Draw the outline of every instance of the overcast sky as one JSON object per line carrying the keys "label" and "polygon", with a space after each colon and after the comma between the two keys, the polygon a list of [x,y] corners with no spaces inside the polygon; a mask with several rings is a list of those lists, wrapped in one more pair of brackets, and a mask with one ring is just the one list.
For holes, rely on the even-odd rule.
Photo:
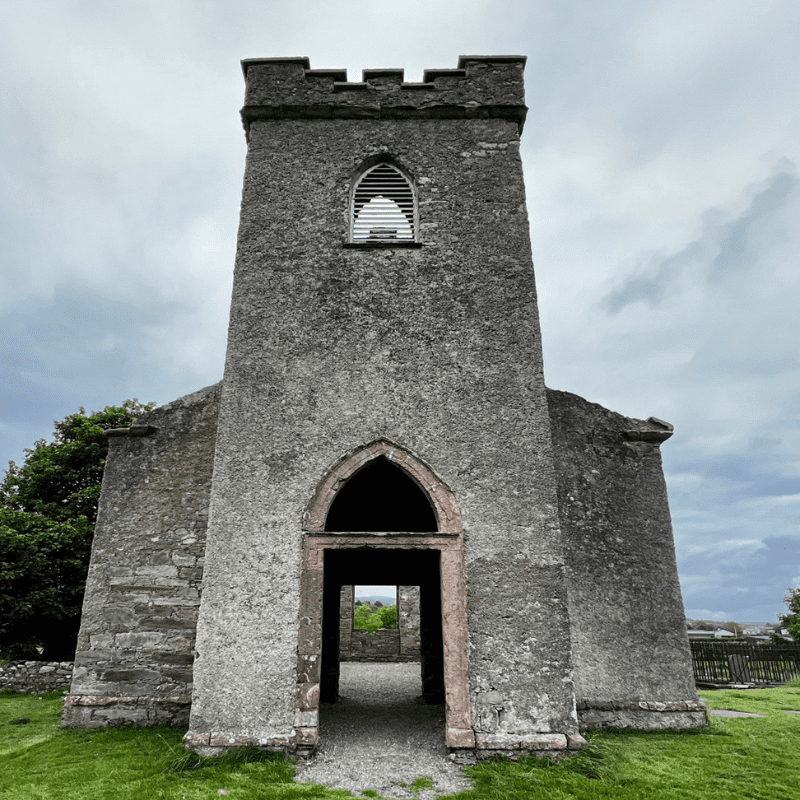
{"label": "overcast sky", "polygon": [[347,68],[356,81],[362,68],[405,67],[407,80],[420,80],[424,68],[453,68],[460,54],[525,54],[528,114],[522,143],[543,331],[547,383],[634,417],[656,416],[675,424],[676,435],[662,446],[685,603],[689,616],[749,621],[774,620],[787,586],[800,586],[800,500],[799,216],[800,110],[800,4],[795,0],[530,0],[526,2],[407,0],[403,3],[176,0],[117,2],[0,2],[0,316],[0,463],[23,460],[23,448],[52,433],[52,422],[84,406],[91,411],[133,397],[162,404],[221,379],[245,143],[238,112],[243,96],[240,58],[308,55],[314,68]]}

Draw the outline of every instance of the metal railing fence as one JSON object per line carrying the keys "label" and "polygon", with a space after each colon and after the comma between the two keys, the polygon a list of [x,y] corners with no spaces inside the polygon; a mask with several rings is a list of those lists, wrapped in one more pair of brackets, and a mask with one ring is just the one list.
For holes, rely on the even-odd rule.
{"label": "metal railing fence", "polygon": [[690,642],[695,680],[699,682],[718,683],[749,683],[760,684],[783,683],[800,675],[800,644],[750,644],[738,642],[695,641]]}

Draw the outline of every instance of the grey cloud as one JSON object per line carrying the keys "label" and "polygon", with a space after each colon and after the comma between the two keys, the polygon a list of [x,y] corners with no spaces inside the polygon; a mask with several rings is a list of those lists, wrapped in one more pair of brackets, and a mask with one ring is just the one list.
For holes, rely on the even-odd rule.
{"label": "grey cloud", "polygon": [[711,209],[703,214],[702,235],[674,254],[665,257],[650,253],[634,273],[623,280],[620,286],[611,290],[597,302],[599,307],[613,315],[627,306],[640,301],[653,308],[659,306],[671,292],[679,291],[678,280],[685,271],[691,269],[694,281],[706,281],[717,284],[729,280],[732,274],[753,269],[762,255],[758,248],[770,248],[775,242],[756,238],[784,207],[796,191],[798,180],[795,166],[783,158],[781,165],[790,168],[773,175],[756,189],[749,189],[752,196],[746,209],[731,220],[724,220],[730,214],[720,208]]}
{"label": "grey cloud", "polygon": [[719,227],[715,232],[713,228],[706,235],[712,240],[718,249],[718,253],[711,263],[709,273],[709,281],[719,283],[729,278],[731,272],[748,270],[759,257],[756,244],[753,240],[755,229],[761,226],[784,207],[798,185],[798,178],[793,163],[790,171],[780,172],[764,182],[763,187],[754,194],[746,211],[737,218]]}
{"label": "grey cloud", "polygon": [[[689,616],[693,616],[691,609],[726,609],[728,618],[737,618],[742,621],[776,621],[775,614],[781,607],[786,588],[800,571],[800,541],[794,536],[766,536],[761,545],[755,548],[731,546],[727,552],[704,555],[689,555],[679,560],[679,569],[683,577],[684,602]],[[698,576],[697,582],[691,579],[692,574]]]}
{"label": "grey cloud", "polygon": [[693,242],[679,252],[662,260],[643,274],[630,277],[618,288],[611,291],[599,300],[599,307],[613,314],[634,303],[641,301],[652,307],[658,306],[666,296],[670,287],[670,283],[678,272],[696,263],[706,250],[700,242]]}
{"label": "grey cloud", "polygon": [[[658,415],[676,424],[676,436],[664,446],[681,568],[686,579],[711,587],[702,602],[727,613],[779,604],[788,579],[777,552],[766,547],[755,575],[751,547],[731,548],[718,574],[716,557],[686,556],[695,544],[715,553],[726,539],[786,538],[798,531],[796,508],[783,498],[795,485],[800,423],[795,421],[800,379],[797,352],[797,180],[794,165],[778,161],[771,176],[734,208],[733,196],[764,173],[763,153],[784,153],[797,163],[796,2],[768,3],[752,23],[743,24],[741,7],[685,5],[649,0],[494,2],[414,2],[392,8],[361,0],[343,9],[317,0],[303,4],[166,1],[136,9],[120,4],[29,2],[0,9],[7,46],[0,49],[0,103],[8,112],[0,129],[1,352],[13,394],[0,409],[1,458],[12,458],[81,405],[93,410],[132,396],[163,403],[220,379],[245,144],[238,115],[243,90],[239,58],[308,54],[314,67],[347,68],[353,81],[364,67],[404,66],[408,80],[420,80],[424,68],[453,67],[462,52],[528,53],[526,81],[529,112],[523,144],[543,320],[549,382],[634,416]],[[641,199],[663,219],[668,233],[648,239],[641,227]],[[759,603],[727,587],[751,585]]]}

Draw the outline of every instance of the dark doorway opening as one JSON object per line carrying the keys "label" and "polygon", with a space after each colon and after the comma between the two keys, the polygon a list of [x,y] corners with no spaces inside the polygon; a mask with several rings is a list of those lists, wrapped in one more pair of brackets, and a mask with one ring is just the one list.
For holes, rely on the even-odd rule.
{"label": "dark doorway opening", "polygon": [[335,702],[338,695],[340,669],[339,664],[340,597],[342,586],[365,583],[403,585],[415,585],[420,587],[420,649],[422,697],[426,703],[444,703],[444,679],[440,563],[440,551],[435,549],[364,548],[356,549],[347,548],[325,549],[323,565],[323,601],[320,698],[321,702]]}
{"label": "dark doorway opening", "polygon": [[[340,587],[366,584],[420,587],[421,603],[415,648],[422,644],[422,696],[432,704],[446,697],[446,703],[426,709],[442,716],[448,748],[474,748],[468,679],[468,634],[462,520],[458,503],[452,491],[431,468],[403,446],[382,437],[349,452],[329,468],[318,485],[303,517],[301,593],[298,640],[296,712],[305,724],[296,729],[304,744],[317,744],[327,721],[334,720],[350,703],[332,704],[339,692]],[[348,662],[343,669],[343,700],[358,689],[360,676],[370,682],[369,672]],[[401,695],[415,697],[414,675],[397,663],[398,688]],[[386,694],[379,683],[364,696],[366,705],[375,708]],[[325,700],[326,711],[321,710],[319,700]],[[383,713],[395,713],[387,705]]]}
{"label": "dark doorway opening", "polygon": [[337,494],[327,514],[325,531],[336,532],[436,532],[438,528],[435,514],[426,494],[408,474],[383,456],[371,461],[350,478]]}

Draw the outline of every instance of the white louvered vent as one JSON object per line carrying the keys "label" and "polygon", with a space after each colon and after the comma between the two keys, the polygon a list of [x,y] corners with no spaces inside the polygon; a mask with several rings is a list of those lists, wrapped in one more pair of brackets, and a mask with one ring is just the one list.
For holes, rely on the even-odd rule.
{"label": "white louvered vent", "polygon": [[351,210],[351,241],[356,242],[376,242],[413,241],[415,237],[415,201],[413,189],[407,178],[396,168],[390,164],[382,163],[368,170],[363,174],[355,188]]}

